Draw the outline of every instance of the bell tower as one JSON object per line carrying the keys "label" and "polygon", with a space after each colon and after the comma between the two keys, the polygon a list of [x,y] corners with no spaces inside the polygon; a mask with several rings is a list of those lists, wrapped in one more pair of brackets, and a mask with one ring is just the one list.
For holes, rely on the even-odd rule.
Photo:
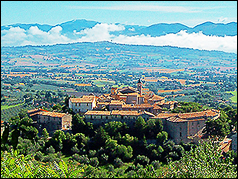
{"label": "bell tower", "polygon": [[142,93],[142,84],[140,79],[139,78],[137,85],[137,91],[138,89],[140,96]]}

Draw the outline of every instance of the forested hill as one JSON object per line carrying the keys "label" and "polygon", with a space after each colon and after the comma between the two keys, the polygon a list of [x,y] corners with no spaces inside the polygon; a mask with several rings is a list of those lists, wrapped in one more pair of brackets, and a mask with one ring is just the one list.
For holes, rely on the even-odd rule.
{"label": "forested hill", "polygon": [[37,58],[33,55],[41,55],[45,57],[38,62],[46,65],[45,66],[52,64],[65,65],[79,65],[85,64],[103,67],[113,67],[117,66],[119,68],[132,66],[135,67],[143,67],[150,66],[164,68],[187,68],[191,67],[196,68],[230,67],[236,67],[237,54],[233,53],[228,53],[220,51],[214,51],[200,50],[188,48],[183,48],[167,46],[137,45],[118,44],[104,41],[102,42],[84,42],[68,44],[33,46],[9,47],[1,47],[2,61],[2,66],[18,67],[18,63],[14,63],[17,61],[12,61],[13,56],[19,58],[16,60],[20,61],[27,57],[29,62],[36,63]]}

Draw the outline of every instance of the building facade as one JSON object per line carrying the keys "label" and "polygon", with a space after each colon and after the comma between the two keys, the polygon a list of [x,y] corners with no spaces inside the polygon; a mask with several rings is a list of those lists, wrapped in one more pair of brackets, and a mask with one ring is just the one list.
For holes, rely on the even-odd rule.
{"label": "building facade", "polygon": [[72,115],[70,114],[54,112],[50,112],[45,110],[42,111],[41,109],[36,109],[34,113],[33,111],[35,110],[31,110],[28,112],[28,116],[34,121],[34,126],[38,129],[39,133],[40,134],[41,134],[43,129],[46,128],[50,136],[52,136],[55,130],[70,130],[72,126]]}
{"label": "building facade", "polygon": [[80,98],[70,98],[69,101],[69,108],[73,110],[76,113],[84,113],[88,111],[89,110],[93,110],[96,106],[96,96],[92,95],[88,96],[84,96]]}
{"label": "building facade", "polygon": [[106,123],[114,121],[119,121],[123,123],[124,122],[129,126],[133,126],[138,117],[140,116],[146,120],[147,120],[152,117],[154,117],[155,116],[151,113],[147,112],[129,111],[126,111],[115,110],[111,111],[88,111],[84,114],[85,118],[85,122],[90,122],[96,125],[103,125]]}
{"label": "building facade", "polygon": [[192,141],[195,136],[202,131],[205,125],[205,122],[210,118],[214,120],[218,119],[220,116],[220,112],[221,111],[212,109],[210,110],[202,111],[202,112],[182,113],[160,113],[156,116],[152,118],[155,118],[162,119],[164,130],[168,133],[170,137],[174,142],[178,144],[182,141],[187,143],[188,142]]}

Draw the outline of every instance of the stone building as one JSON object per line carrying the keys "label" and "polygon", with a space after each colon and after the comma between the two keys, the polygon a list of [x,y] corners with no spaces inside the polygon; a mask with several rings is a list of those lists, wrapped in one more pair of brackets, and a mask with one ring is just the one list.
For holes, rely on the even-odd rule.
{"label": "stone building", "polygon": [[231,138],[232,140],[231,149],[235,151],[233,152],[237,152],[237,133],[236,133],[232,135]]}
{"label": "stone building", "polygon": [[114,121],[119,121],[123,123],[124,122],[130,126],[134,124],[138,117],[140,116],[146,120],[147,120],[152,117],[154,117],[155,116],[151,113],[144,111],[145,112],[131,111],[127,111],[113,110],[111,111],[88,111],[84,114],[85,118],[85,122],[90,122],[96,125],[102,125],[109,122]]}
{"label": "stone building", "polygon": [[210,110],[202,111],[202,112],[182,113],[160,113],[156,116],[152,118],[155,118],[162,119],[164,130],[168,133],[170,137],[175,143],[179,143],[181,141],[186,142],[186,143],[193,140],[193,137],[197,135],[201,130],[203,130],[206,121],[210,118],[214,120],[218,119],[220,115],[220,114],[219,110],[216,110],[212,109]]}
{"label": "stone building", "polygon": [[71,129],[72,123],[72,115],[70,114],[54,112],[50,112],[45,110],[37,109],[33,110],[31,110],[28,112],[28,116],[34,121],[34,126],[38,129],[39,133],[40,134],[41,134],[43,129],[46,128],[50,136],[54,133],[55,130],[60,130]]}

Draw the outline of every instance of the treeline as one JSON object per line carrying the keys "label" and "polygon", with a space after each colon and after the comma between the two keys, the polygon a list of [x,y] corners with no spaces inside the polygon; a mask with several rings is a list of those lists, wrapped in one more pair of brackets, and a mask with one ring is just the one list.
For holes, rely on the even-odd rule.
{"label": "treeline", "polygon": [[[236,176],[237,172],[234,168],[237,158],[235,153],[231,151],[225,155],[215,152],[214,147],[219,148],[212,143],[204,144],[206,147],[202,144],[196,145],[192,143],[187,144],[181,143],[178,145],[171,141],[167,132],[163,131],[162,121],[157,119],[151,119],[146,121],[141,117],[138,118],[133,126],[128,126],[127,124],[116,121],[107,123],[102,126],[96,126],[91,123],[85,122],[83,117],[76,114],[73,115],[72,126],[72,133],[66,132],[59,130],[55,131],[51,138],[45,128],[43,131],[42,136],[38,137],[38,130],[34,128],[32,119],[27,116],[25,112],[21,112],[17,116],[12,118],[6,126],[1,139],[1,151],[8,151],[15,150],[20,155],[29,156],[28,160],[34,160],[37,167],[41,166],[41,162],[46,163],[47,166],[57,165],[62,166],[62,160],[68,159],[65,165],[70,168],[71,165],[81,164],[77,169],[79,171],[77,176],[90,177],[131,177],[135,178],[142,177],[185,177],[208,176],[212,177],[217,176]],[[202,169],[196,172],[195,164],[205,168],[207,172]],[[220,169],[224,169],[224,166],[231,168],[224,173],[220,172]],[[208,161],[214,156],[215,158],[212,163]],[[181,103],[180,110],[186,110]],[[59,105],[53,109],[62,109]],[[190,106],[197,106],[199,111],[198,103]],[[207,152],[209,147],[212,152]],[[13,154],[7,154],[9,158]],[[196,161],[194,164],[188,161]],[[56,170],[54,167],[48,170]],[[226,111],[232,113],[231,109]],[[6,171],[2,171],[6,176]],[[5,164],[9,161],[4,160]],[[54,177],[60,177],[55,174]],[[216,136],[220,134],[212,134]],[[170,166],[170,169],[165,169]],[[205,163],[200,162],[205,161]]]}

